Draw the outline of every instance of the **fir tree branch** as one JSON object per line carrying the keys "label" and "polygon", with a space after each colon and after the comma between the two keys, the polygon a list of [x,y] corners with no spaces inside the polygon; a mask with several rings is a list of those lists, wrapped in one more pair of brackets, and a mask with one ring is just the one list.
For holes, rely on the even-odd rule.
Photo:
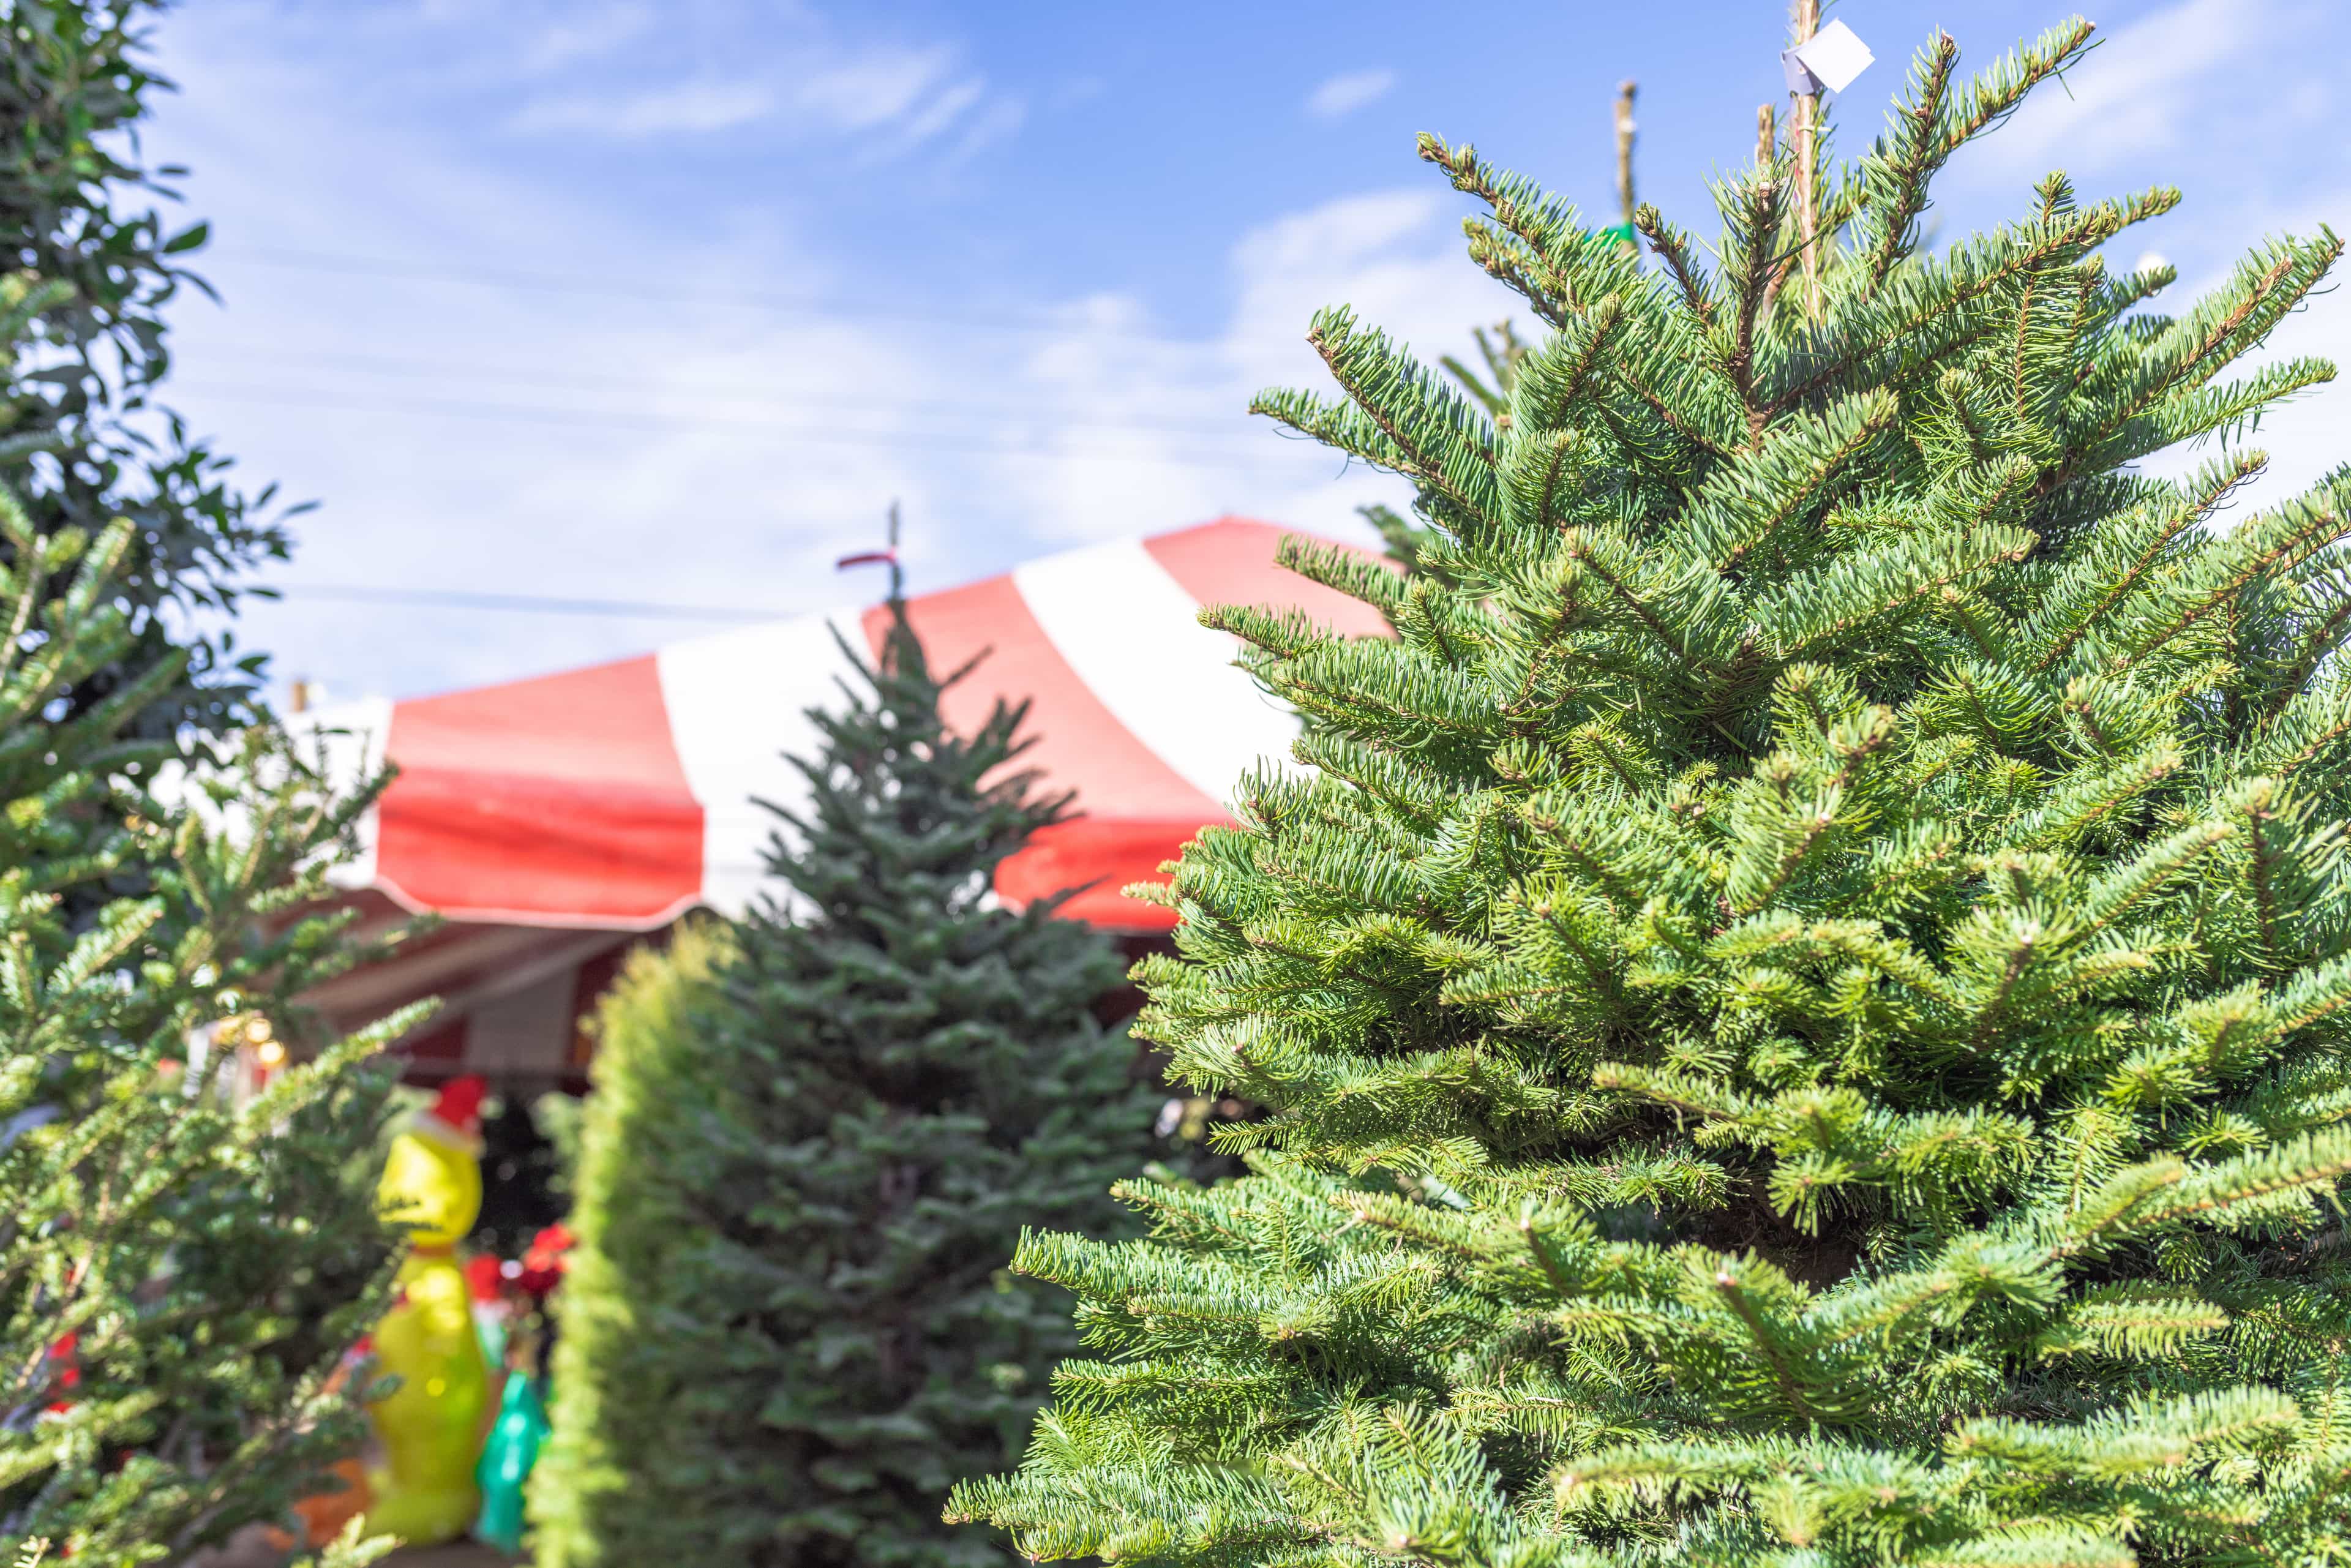
{"label": "fir tree branch", "polygon": [[1883,179],[1883,189],[1874,191],[1867,204],[1879,233],[1863,259],[1870,289],[1881,286],[1894,267],[1914,247],[1916,222],[1926,204],[1926,183],[1946,156],[1941,133],[1951,78],[1959,53],[1955,40],[1938,29],[1923,47],[1914,68],[1913,102],[1894,111],[1897,127],[1888,145],[1872,154],[1864,168]]}
{"label": "fir tree branch", "polygon": [[1947,130],[1940,153],[1946,158],[1970,141],[2005,121],[2036,85],[2059,77],[2091,48],[2095,26],[2077,15],[2048,29],[2022,55],[2012,55],[1979,80],[1970,93],[1968,107]]}
{"label": "fir tree branch", "polygon": [[1463,224],[1468,257],[1496,281],[1525,298],[1539,319],[1552,329],[1563,329],[1580,318],[1577,310],[1561,302],[1561,297],[1573,292],[1523,244],[1472,219]]}
{"label": "fir tree branch", "polygon": [[2243,827],[2250,904],[2260,940],[2261,959],[2268,967],[2283,967],[2290,957],[2284,945],[2282,882],[2297,846],[2293,819],[2282,813],[2269,780],[2252,780],[2231,804]]}
{"label": "fir tree branch", "polygon": [[1714,1288],[1747,1329],[1750,1339],[1771,1372],[1782,1396],[1801,1419],[1813,1423],[1823,1422],[1823,1413],[1816,1409],[1794,1377],[1765,1324],[1735,1276],[1728,1270],[1718,1270],[1713,1277]]}
{"label": "fir tree branch", "polygon": [[1750,450],[1710,475],[1679,527],[1691,553],[1709,561],[1718,572],[1734,572],[1750,551],[1769,544],[1786,525],[1821,507],[1833,482],[1890,430],[1899,413],[1898,399],[1880,392],[1845,399],[1814,417],[1783,423]]}
{"label": "fir tree branch", "polygon": [[2108,668],[2118,673],[2129,669],[2210,616],[2226,609],[2252,583],[2275,570],[2288,568],[2351,534],[2351,521],[2325,505],[2291,506],[2267,518],[2258,518],[2231,543],[2234,561],[2222,560],[2226,572],[2185,598],[2179,610],[2127,641],[2108,661]]}
{"label": "fir tree branch", "polygon": [[1590,397],[1604,369],[1614,367],[1617,345],[1630,319],[1622,297],[1612,296],[1598,302],[1588,315],[1522,360],[1512,391],[1510,408],[1511,432],[1522,440],[1558,432],[1561,435],[1577,408]]}
{"label": "fir tree branch", "polygon": [[[2107,203],[2083,212],[2056,232],[2043,234],[1986,267],[1954,268],[1947,285],[1929,295],[1923,290],[1906,312],[1884,326],[1873,328],[1863,341],[1787,387],[1767,404],[1767,416],[1773,419],[1805,402],[1867,360],[1946,319],[2006,285],[2055,259],[2069,256],[2105,242],[2125,228],[2168,213],[2181,198],[2177,191],[2162,187],[2120,204]],[[1936,364],[1966,344],[1963,340],[1927,356],[1919,369]],[[1828,326],[1833,329],[1846,326],[1834,312]]]}
{"label": "fir tree branch", "polygon": [[2285,668],[2271,680],[2272,695],[2260,712],[2263,720],[2274,719],[2299,695],[2318,674],[2323,664],[2351,637],[2351,595],[2346,595],[2302,633],[2298,649]]}
{"label": "fir tree branch", "polygon": [[1758,167],[1739,187],[1729,213],[1734,215],[1730,236],[1734,258],[1728,271],[1733,290],[1730,344],[1722,363],[1745,412],[1747,449],[1761,450],[1767,424],[1773,413],[1757,395],[1754,375],[1757,327],[1773,278],[1771,252],[1784,217],[1780,202],[1784,187],[1775,167]]}
{"label": "fir tree branch", "polygon": [[1633,225],[1648,239],[1657,255],[1666,262],[1667,272],[1679,292],[1683,305],[1701,329],[1711,329],[1716,325],[1717,313],[1710,285],[1692,256],[1689,236],[1667,224],[1655,207],[1645,204],[1633,214]]}
{"label": "fir tree branch", "polygon": [[1670,652],[1693,674],[1702,674],[1708,669],[1677,630],[1665,620],[1663,606],[1650,602],[1611,568],[1609,557],[1614,553],[1607,539],[1580,528],[1569,530],[1562,538],[1559,559],[1597,580],[1665,649]]}
{"label": "fir tree branch", "polygon": [[2136,558],[2103,591],[2100,598],[2053,642],[2033,665],[2036,672],[2053,668],[2105,617],[2131,596],[2140,581],[2184,531],[2218,510],[2236,489],[2265,471],[2268,454],[2255,449],[2232,454],[2222,465],[2206,468],[2199,476],[2198,487],[2171,509],[2160,527],[2152,531]]}

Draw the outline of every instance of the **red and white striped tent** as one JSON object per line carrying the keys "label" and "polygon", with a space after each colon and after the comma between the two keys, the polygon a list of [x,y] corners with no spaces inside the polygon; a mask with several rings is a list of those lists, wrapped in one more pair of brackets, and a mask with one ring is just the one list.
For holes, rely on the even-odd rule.
{"label": "red and white striped tent", "polygon": [[[887,621],[877,607],[748,626],[598,666],[420,699],[349,704],[303,716],[339,770],[353,778],[390,761],[399,772],[366,826],[362,855],[339,873],[369,925],[433,911],[447,921],[395,959],[334,980],[310,998],[339,1027],[352,1027],[420,995],[444,998],[438,1019],[405,1047],[422,1074],[476,1070],[507,1079],[564,1080],[586,1061],[578,1022],[632,942],[698,907],[738,912],[758,890],[773,818],[754,798],[789,804],[804,792],[786,757],[813,748],[807,708],[835,704],[847,666],[835,638],[872,653]],[[1290,606],[1350,633],[1385,630],[1375,612],[1276,565],[1277,527],[1230,517],[1176,532],[1069,550],[983,581],[912,599],[909,615],[936,669],[987,656],[946,699],[950,726],[973,726],[998,696],[1030,699],[1029,765],[1043,769],[1047,788],[1075,789],[1079,817],[1044,834],[999,870],[997,893],[1011,904],[1083,884],[1069,913],[1124,936],[1165,931],[1167,912],[1122,897],[1122,885],[1151,878],[1200,826],[1223,820],[1230,784],[1260,758],[1286,758],[1297,721],[1235,667],[1235,640],[1197,624],[1205,603]]]}

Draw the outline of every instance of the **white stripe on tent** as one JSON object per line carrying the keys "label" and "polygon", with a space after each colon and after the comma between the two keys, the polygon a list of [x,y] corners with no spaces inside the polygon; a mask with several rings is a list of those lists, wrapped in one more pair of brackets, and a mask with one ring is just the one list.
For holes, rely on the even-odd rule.
{"label": "white stripe on tent", "polygon": [[1013,581],[1045,633],[1083,682],[1133,735],[1210,800],[1226,803],[1240,775],[1267,758],[1294,771],[1289,752],[1300,727],[1293,712],[1267,695],[1235,664],[1239,640],[1198,624],[1199,605],[1138,540],[1121,540],[1045,558],[1015,569]]}
{"label": "white stripe on tent", "polygon": [[703,897],[724,914],[739,915],[760,891],[781,892],[767,883],[763,852],[779,823],[772,813],[752,803],[754,796],[795,808],[806,800],[806,781],[785,758],[813,756],[818,734],[804,711],[811,706],[839,708],[841,699],[835,679],[853,674],[835,641],[836,632],[864,657],[861,612],[847,611],[747,628],[664,647],[656,654],[656,667],[675,750],[691,790],[704,809]]}
{"label": "white stripe on tent", "polygon": [[[383,770],[394,704],[389,699],[377,697],[351,700],[284,717],[285,727],[300,758],[315,764],[322,762],[325,777],[338,792],[354,789]],[[335,885],[354,889],[370,887],[375,881],[379,827],[376,811],[371,809],[358,824],[359,850],[350,860],[329,866],[327,879]]]}

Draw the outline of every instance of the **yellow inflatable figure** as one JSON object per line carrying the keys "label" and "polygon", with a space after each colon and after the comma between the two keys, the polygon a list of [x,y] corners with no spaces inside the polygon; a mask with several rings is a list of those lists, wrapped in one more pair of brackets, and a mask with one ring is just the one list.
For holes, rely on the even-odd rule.
{"label": "yellow inflatable figure", "polygon": [[486,1085],[481,1078],[452,1080],[430,1112],[419,1113],[393,1140],[378,1193],[385,1215],[409,1228],[411,1251],[397,1274],[400,1295],[371,1337],[377,1370],[400,1378],[399,1388],[371,1408],[382,1461],[370,1475],[366,1534],[389,1534],[414,1546],[442,1542],[463,1535],[480,1510],[475,1471],[489,1406],[489,1378],[455,1245],[471,1228],[481,1205],[477,1113]]}

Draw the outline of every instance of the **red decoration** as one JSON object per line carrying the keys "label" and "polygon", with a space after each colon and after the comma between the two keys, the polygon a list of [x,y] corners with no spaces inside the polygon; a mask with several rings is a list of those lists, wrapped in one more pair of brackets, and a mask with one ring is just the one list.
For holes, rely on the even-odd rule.
{"label": "red decoration", "polygon": [[430,1113],[433,1117],[468,1138],[477,1136],[480,1129],[480,1108],[487,1091],[487,1081],[478,1074],[466,1074],[450,1080],[444,1084]]}
{"label": "red decoration", "polygon": [[469,1259],[464,1267],[471,1298],[476,1302],[485,1303],[499,1301],[502,1292],[501,1264],[496,1257],[485,1254]]}
{"label": "red decoration", "polygon": [[[78,1331],[66,1333],[54,1342],[47,1352],[47,1359],[52,1364],[63,1364],[54,1375],[54,1384],[58,1389],[68,1390],[78,1387],[82,1378],[77,1360]],[[72,1407],[71,1399],[58,1399],[47,1405],[45,1409],[50,1414],[64,1414]]]}
{"label": "red decoration", "polygon": [[530,1248],[526,1251],[516,1283],[534,1296],[544,1297],[559,1285],[567,1269],[566,1255],[575,1241],[568,1228],[559,1223],[543,1228],[534,1238]]}

